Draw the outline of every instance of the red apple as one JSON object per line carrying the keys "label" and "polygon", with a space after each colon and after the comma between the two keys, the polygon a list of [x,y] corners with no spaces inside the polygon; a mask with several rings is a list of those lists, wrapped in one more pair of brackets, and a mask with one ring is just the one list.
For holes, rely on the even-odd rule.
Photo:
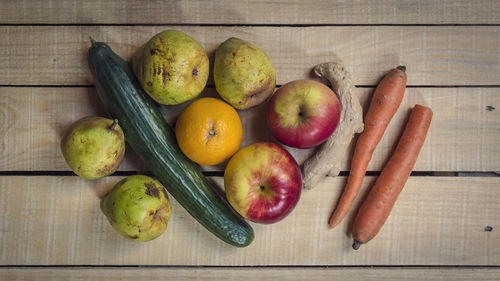
{"label": "red apple", "polygon": [[259,142],[248,146],[238,151],[229,161],[224,174],[224,185],[227,198],[232,207],[243,217],[254,222],[270,224],[281,220],[287,216],[294,208],[299,200],[301,192],[302,184],[301,172],[297,163],[290,153],[279,145],[271,142]]}
{"label": "red apple", "polygon": [[322,83],[312,80],[297,80],[287,83],[279,88],[271,98],[268,105],[267,112],[267,120],[272,133],[278,141],[288,146],[298,148],[308,148],[316,146],[322,143],[333,133],[336,128],[340,118],[341,106],[336,94],[328,87]]}

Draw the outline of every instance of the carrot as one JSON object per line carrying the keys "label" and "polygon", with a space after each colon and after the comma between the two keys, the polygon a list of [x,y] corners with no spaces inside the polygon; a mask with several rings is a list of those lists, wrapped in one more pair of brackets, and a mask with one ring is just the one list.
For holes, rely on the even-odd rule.
{"label": "carrot", "polygon": [[351,164],[351,171],[346,185],[338,203],[329,221],[330,228],[333,228],[341,222],[349,210],[359,190],[366,172],[368,164],[372,157],[373,151],[379,142],[389,123],[399,106],[403,98],[406,85],[406,79],[405,66],[399,66],[392,70],[381,80],[374,93],[367,113],[365,117],[365,125],[364,130],[359,137],[356,145],[355,150]]}
{"label": "carrot", "polygon": [[430,125],[433,113],[431,109],[417,104],[412,111],[408,122],[404,131],[394,152],[370,191],[366,199],[361,206],[355,219],[352,234],[354,239],[353,248],[357,250],[361,244],[366,243],[372,239],[379,232],[390,213],[398,196],[403,188],[407,180],[410,175],[426,136],[428,129]]}

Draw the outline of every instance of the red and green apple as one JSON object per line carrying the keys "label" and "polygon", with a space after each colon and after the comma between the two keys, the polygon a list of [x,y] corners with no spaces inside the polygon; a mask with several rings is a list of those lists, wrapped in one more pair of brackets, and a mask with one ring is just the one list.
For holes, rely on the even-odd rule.
{"label": "red and green apple", "polygon": [[336,94],[328,87],[320,82],[312,80],[297,80],[287,83],[278,89],[270,99],[267,110],[267,121],[273,135],[280,142],[288,146],[296,148],[308,148],[316,146],[322,143],[333,133],[336,128],[340,118],[341,106]]}
{"label": "red and green apple", "polygon": [[224,185],[227,198],[232,207],[242,216],[247,219],[254,222],[268,224],[278,222],[287,216],[295,207],[299,200],[302,187],[302,182],[301,173],[298,164],[290,153],[278,144],[269,142],[258,142],[245,147],[237,152],[229,161],[224,174]]}

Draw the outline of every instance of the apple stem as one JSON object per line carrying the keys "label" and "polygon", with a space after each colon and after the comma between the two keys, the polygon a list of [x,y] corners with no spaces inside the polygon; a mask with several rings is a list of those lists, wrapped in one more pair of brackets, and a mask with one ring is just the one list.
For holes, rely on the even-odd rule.
{"label": "apple stem", "polygon": [[406,72],[406,67],[407,66],[401,65],[396,68],[402,71],[402,72]]}
{"label": "apple stem", "polygon": [[113,122],[109,127],[110,130],[114,130],[115,129],[117,124],[118,124],[118,119],[114,119]]}

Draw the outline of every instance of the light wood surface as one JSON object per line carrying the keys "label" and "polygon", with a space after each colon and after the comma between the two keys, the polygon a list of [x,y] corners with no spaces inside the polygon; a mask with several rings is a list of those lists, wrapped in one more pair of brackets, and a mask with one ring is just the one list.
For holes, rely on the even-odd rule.
{"label": "light wood surface", "polygon": [[[284,1],[255,0],[186,1],[18,0],[0,0],[0,164],[0,280],[377,280],[500,280],[500,177],[490,172],[500,172],[500,0],[432,0]],[[328,230],[327,220],[345,184],[346,177],[328,178],[312,191],[304,191],[299,204],[289,217],[274,225],[252,224],[256,233],[255,241],[248,248],[238,249],[227,245],[201,227],[172,197],[173,215],[166,233],[150,243],[135,243],[124,239],[112,229],[99,208],[99,198],[122,177],[116,175],[92,182],[71,175],[59,152],[59,138],[69,124],[86,115],[107,115],[97,98],[87,61],[89,36],[108,43],[118,54],[128,60],[134,51],[155,34],[166,29],[180,29],[198,40],[206,50],[212,63],[215,47],[231,36],[250,41],[266,52],[276,68],[278,85],[301,78],[310,78],[311,67],[339,56],[352,73],[365,109],[373,88],[388,70],[400,64],[407,65],[408,85],[404,101],[378,147],[368,169],[376,174],[381,170],[400,134],[410,107],[417,102],[430,106],[435,114],[428,137],[414,169],[417,173],[409,179],[388,221],[376,238],[357,251],[352,250],[349,229],[355,209],[338,229]],[[245,128],[242,146],[261,140],[274,141],[265,123],[265,104],[254,109],[239,112]],[[120,170],[130,174],[147,173],[130,148]],[[166,120],[172,124],[185,105],[161,108]],[[224,164],[201,168],[206,171],[218,171],[212,179],[222,187]],[[356,203],[357,208],[375,177],[367,177]],[[301,163],[313,150],[289,149]],[[217,96],[211,75],[204,96]],[[350,156],[346,156],[342,170],[348,173]]]}
{"label": "light wood surface", "polygon": [[[376,85],[383,74],[392,68],[402,64],[407,66],[408,85],[498,85],[500,74],[500,27],[496,26],[319,26],[313,27],[221,26],[5,26],[0,26],[0,47],[0,66],[0,85],[93,85],[86,54],[90,44],[89,35],[98,41],[106,41],[115,52],[128,60],[138,48],[158,32],[172,28],[185,32],[200,42],[211,58],[217,46],[230,37],[237,37],[253,43],[262,49],[270,58],[276,70],[278,85],[297,79],[310,77],[311,68],[318,64],[330,61],[335,54],[340,57],[353,74],[356,85]],[[213,84],[211,77],[208,84]]]}
{"label": "light wood surface", "polygon": [[442,0],[438,1],[428,0],[411,1],[383,0],[333,1],[324,0],[316,1],[273,1],[267,0],[247,1],[243,0],[229,1],[167,1],[153,0],[137,2],[131,1],[110,0],[106,1],[94,0],[87,1],[57,0],[42,1],[38,0],[31,1],[27,0],[14,1],[2,0],[0,4],[6,8],[0,10],[0,23],[11,23],[92,24],[164,24],[168,23],[213,24],[371,24],[498,24],[500,10],[495,0]]}
{"label": "light wood surface", "polygon": [[[414,169],[416,171],[498,171],[500,166],[500,135],[497,128],[500,128],[500,110],[486,110],[487,105],[500,105],[500,93],[498,88],[408,88],[402,104],[377,148],[368,168],[371,171],[380,171],[394,148],[407,120],[410,109],[416,104],[423,104],[431,107],[435,113],[427,139]],[[0,170],[9,171],[51,171],[70,170],[60,152],[60,144],[61,136],[70,124],[87,115],[108,116],[97,96],[94,88],[18,88],[6,87],[0,89],[5,102],[0,102],[0,114],[5,117],[0,132]],[[244,128],[242,147],[258,141],[275,141],[267,125],[265,118],[266,103],[255,108],[239,112]],[[126,158],[120,168],[121,171],[144,170],[144,166],[130,148],[126,151]],[[177,116],[188,103],[177,106],[162,106],[165,119],[173,124]],[[314,152],[314,148],[306,150],[287,148],[300,164]],[[366,111],[374,88],[361,88],[356,90]],[[205,171],[223,171],[225,162],[220,165],[202,167]],[[218,96],[214,88],[205,90],[202,96]],[[342,171],[349,171],[350,157],[345,157]],[[353,141],[350,151],[355,147]]]}
{"label": "light wood surface", "polygon": [[5,281],[16,280],[59,280],[70,281],[75,280],[98,281],[107,280],[111,281],[118,280],[188,280],[205,280],[209,281],[230,280],[318,280],[351,280],[355,281],[362,280],[378,280],[397,281],[403,280],[412,281],[419,281],[423,278],[430,281],[439,280],[487,281],[498,280],[500,275],[500,269],[494,268],[462,268],[458,269],[444,268],[406,268],[308,268],[304,269],[290,268],[279,268],[275,269],[261,268],[250,270],[243,268],[218,268],[214,269],[208,268],[92,268],[46,268],[42,269],[36,268],[0,268],[0,279]]}
{"label": "light wood surface", "polygon": [[[500,265],[500,238],[497,227],[500,223],[500,188],[500,178],[448,177],[411,177],[408,181],[384,227],[374,239],[357,251],[351,248],[352,239],[349,231],[354,212],[353,210],[339,227],[329,230],[327,223],[328,217],[345,183],[345,177],[327,178],[314,190],[304,191],[296,208],[287,218],[275,224],[269,225],[252,224],[256,235],[251,245],[245,248],[236,248],[223,242],[207,231],[198,223],[171,197],[172,213],[167,230],[162,236],[148,243],[140,243],[127,240],[116,233],[99,209],[99,196],[103,196],[122,177],[109,177],[96,181],[87,181],[71,176],[1,176],[0,181],[0,219],[1,223],[0,242],[0,264],[15,265],[199,265],[233,266],[294,265],[481,265]],[[362,196],[372,182],[374,177],[369,177],[364,181]],[[223,184],[222,177],[213,177],[220,188]],[[487,232],[483,229],[487,226],[494,227],[493,231]],[[358,196],[354,210],[356,210],[362,197]]]}

